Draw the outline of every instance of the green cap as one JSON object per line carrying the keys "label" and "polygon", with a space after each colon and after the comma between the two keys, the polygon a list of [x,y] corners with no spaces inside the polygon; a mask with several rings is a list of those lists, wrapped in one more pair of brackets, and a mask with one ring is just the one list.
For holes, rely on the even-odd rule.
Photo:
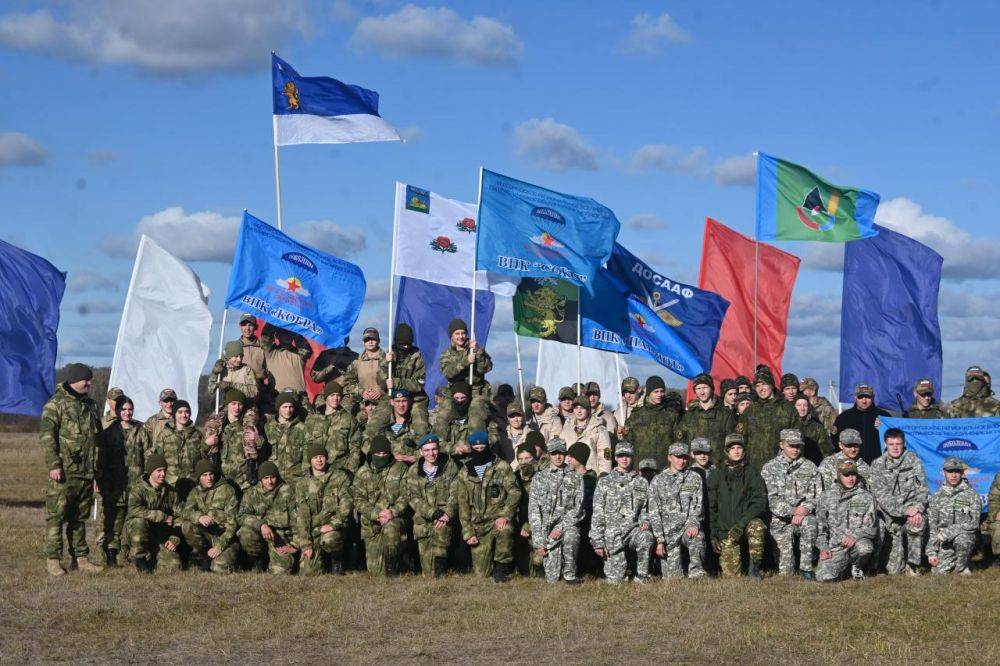
{"label": "green cap", "polygon": [[273,461],[264,461],[258,469],[258,477],[262,479],[267,476],[281,477],[277,466]]}
{"label": "green cap", "polygon": [[315,457],[321,455],[328,457],[327,449],[321,444],[317,442],[311,442],[306,449],[306,454],[307,460],[311,461]]}
{"label": "green cap", "polygon": [[215,465],[211,460],[205,459],[201,459],[196,464],[194,468],[194,478],[199,479],[204,474],[210,472],[214,474],[216,470]]}
{"label": "green cap", "polygon": [[167,468],[167,463],[166,459],[162,454],[154,453],[146,458],[144,465],[144,471],[147,475],[159,468]]}
{"label": "green cap", "polygon": [[229,341],[224,348],[224,358],[228,359],[237,356],[242,356],[244,352],[244,347],[241,341]]}

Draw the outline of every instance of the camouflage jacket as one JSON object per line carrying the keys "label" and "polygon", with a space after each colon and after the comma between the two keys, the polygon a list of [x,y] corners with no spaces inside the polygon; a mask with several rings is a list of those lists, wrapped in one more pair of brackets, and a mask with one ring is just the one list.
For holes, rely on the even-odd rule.
{"label": "camouflage jacket", "polygon": [[370,538],[381,532],[381,526],[378,521],[378,516],[381,511],[388,508],[392,511],[394,520],[402,518],[408,507],[407,487],[404,481],[408,466],[402,462],[394,461],[380,472],[370,464],[363,465],[354,480],[352,491],[355,507],[360,518],[362,538]]}
{"label": "camouflage jacket", "polygon": [[493,530],[495,520],[502,517],[512,522],[516,517],[522,492],[516,476],[508,464],[502,460],[494,458],[493,462],[485,471],[481,480],[470,463],[465,463],[454,482],[453,488],[461,525],[463,540],[488,534]]}
{"label": "camouflage jacket", "polygon": [[301,477],[308,475],[310,470],[310,462],[304,459],[305,453],[305,436],[306,432],[303,419],[297,416],[286,422],[282,422],[277,418],[269,419],[265,425],[265,436],[270,447],[271,459],[278,467],[282,479],[290,483]]}
{"label": "camouflage jacket", "polygon": [[191,479],[196,463],[205,456],[206,448],[203,435],[192,423],[182,429],[178,429],[171,420],[164,426],[152,448],[167,459],[166,480],[172,485],[176,485],[179,479]]}
{"label": "camouflage jacket", "polygon": [[[469,377],[468,347],[458,348],[451,345],[439,356],[439,369],[449,384],[458,381],[467,381]],[[490,387],[484,376],[493,369],[493,363],[491,358],[484,348],[479,347],[473,363],[473,375],[471,385],[475,394],[480,395],[489,395]]]}
{"label": "camouflage jacket", "polygon": [[267,375],[265,353],[261,343],[260,339],[253,335],[251,339],[246,339],[241,336],[237,341],[243,345],[243,364],[250,368],[258,380],[263,380]]}
{"label": "camouflage jacket", "polygon": [[183,509],[182,520],[193,527],[199,526],[198,519],[204,515],[210,516],[222,532],[214,529],[209,531],[209,539],[212,546],[224,550],[232,543],[236,535],[239,501],[236,490],[223,479],[219,479],[208,489],[199,484],[189,492]]}
{"label": "camouflage jacket", "polygon": [[822,484],[817,467],[814,463],[802,457],[793,461],[787,458],[783,453],[779,453],[776,457],[766,463],[760,471],[767,490],[769,510],[773,516],[786,522],[790,520],[795,509],[801,505],[811,513],[815,512],[818,499],[822,491]]}
{"label": "camouflage jacket", "polygon": [[225,391],[231,388],[239,390],[249,399],[255,399],[259,391],[258,379],[253,370],[246,363],[234,368],[229,367],[221,358],[213,367],[207,386],[208,392],[214,395],[217,390]]}
{"label": "camouflage jacket", "polygon": [[262,526],[267,525],[288,544],[292,541],[295,512],[295,492],[290,484],[282,482],[269,492],[259,484],[248,489],[243,495],[239,506],[237,523],[241,527],[247,527],[259,534]]}
{"label": "camouflage jacket", "polygon": [[648,482],[635,471],[623,472],[616,468],[599,479],[594,492],[590,534],[591,543],[595,549],[605,549],[611,554],[620,552],[632,534],[648,521],[647,505],[649,488]]}
{"label": "camouflage jacket", "polygon": [[1000,472],[994,478],[991,484],[988,495],[988,512],[990,521],[1000,520],[997,515],[1000,514]]}
{"label": "camouflage jacket", "polygon": [[658,544],[676,545],[689,527],[701,530],[705,512],[703,479],[698,472],[688,469],[677,471],[669,468],[656,476],[649,485],[648,508],[649,523]]}
{"label": "camouflage jacket", "polygon": [[874,539],[878,532],[874,497],[859,482],[852,489],[847,489],[837,484],[821,493],[817,508],[818,533],[816,545],[817,549],[822,551],[839,546],[845,537],[851,537],[855,539]]}
{"label": "camouflage jacket", "polygon": [[[224,423],[219,439],[219,448],[221,463],[221,469],[224,476],[244,490],[251,486],[247,471],[248,460],[246,456],[243,437],[244,427],[242,420]],[[257,453],[256,464],[258,465],[269,458],[270,449],[266,439],[258,427]]]}
{"label": "camouflage jacket", "polygon": [[923,513],[927,506],[929,489],[922,462],[914,452],[905,449],[900,458],[892,458],[887,452],[872,462],[869,473],[870,489],[876,500],[877,506],[882,514],[898,520],[905,519],[907,510],[913,506]]}
{"label": "camouflage jacket", "polygon": [[[398,389],[404,389],[410,393],[411,397],[419,397],[426,398],[424,387],[426,379],[426,369],[422,355],[417,348],[413,347],[410,352],[404,355],[395,354],[396,358],[392,364],[393,386]],[[389,375],[389,364],[383,355],[382,361],[379,366],[377,378],[380,386],[386,386]]]}
{"label": "camouflage jacket", "polygon": [[903,418],[938,419],[951,418],[948,407],[934,400],[926,409],[921,409],[915,400],[903,414]]}
{"label": "camouflage jacket", "polygon": [[[152,524],[160,524],[165,522],[168,517],[177,517],[177,512],[181,509],[175,490],[170,484],[164,483],[158,488],[153,488],[149,483],[147,478],[143,478],[130,487],[128,498],[126,520],[144,520]],[[180,536],[171,536],[170,540],[176,545],[180,545]]]}
{"label": "camouflage jacket", "polygon": [[929,500],[928,518],[930,535],[927,547],[927,557],[939,554],[942,545],[964,533],[971,534],[979,527],[982,509],[980,495],[969,484],[963,477],[958,485],[953,487],[944,482]]}
{"label": "camouflage jacket", "polygon": [[306,444],[320,443],[327,450],[328,462],[331,467],[341,467],[353,473],[360,463],[361,453],[361,430],[349,411],[341,407],[332,414],[321,413],[311,414],[306,418],[304,425]]}
{"label": "camouflage jacket", "polygon": [[[824,491],[837,485],[837,468],[840,462],[847,459],[844,453],[841,451],[825,458],[819,466],[819,471]],[[865,485],[869,485],[871,477],[871,467],[860,457],[853,461],[857,468],[860,476],[864,481]]]}
{"label": "camouflage jacket", "polygon": [[145,459],[152,449],[148,434],[139,421],[132,421],[130,429],[121,428],[119,419],[115,419],[110,426],[100,433],[98,440],[98,448],[94,479],[98,482],[102,493],[119,493],[126,492],[128,487],[143,476]]}
{"label": "camouflage jacket", "polygon": [[829,431],[815,414],[810,413],[804,418],[797,418],[794,427],[798,429],[802,435],[804,441],[803,456],[818,466],[824,458],[835,452]]}
{"label": "camouflage jacket", "polygon": [[310,377],[314,383],[323,383],[339,380],[350,365],[359,355],[348,347],[326,348],[318,355],[310,372]]}
{"label": "camouflage jacket", "polygon": [[391,423],[383,421],[379,423],[372,423],[372,427],[366,427],[363,439],[363,451],[366,456],[369,452],[372,440],[377,436],[381,434],[389,440],[393,455],[411,455],[419,457],[418,446],[419,441],[429,430],[422,418],[411,410],[411,414],[405,419],[398,429],[394,430]]}
{"label": "camouflage jacket", "polygon": [[[461,464],[463,458],[452,455],[456,446],[467,442],[468,435],[474,432],[471,418],[454,418],[448,419],[442,414],[438,421],[438,427],[435,431],[441,438],[440,446],[442,451],[455,458],[456,462]],[[495,422],[489,421],[486,426],[490,448],[495,451],[500,441],[499,431]]]}
{"label": "camouflage jacket", "polygon": [[647,403],[635,410],[626,422],[627,434],[625,439],[633,444],[636,461],[652,457],[661,469],[666,466],[668,448],[678,435],[680,418],[675,411],[666,407],[664,403],[657,405]]}
{"label": "camouflage jacket", "polygon": [[953,418],[971,418],[995,416],[1000,415],[1000,403],[991,397],[968,397],[964,395],[950,402],[946,409],[947,413]]}
{"label": "camouflage jacket", "polygon": [[712,445],[714,459],[718,459],[722,456],[725,437],[730,433],[735,432],[736,422],[733,412],[722,405],[721,400],[717,398],[712,407],[706,410],[701,407],[697,401],[685,412],[680,421],[678,428],[680,435],[679,440],[689,444],[695,437],[707,437]]}
{"label": "camouflage jacket", "polygon": [[40,424],[40,439],[46,465],[49,470],[61,469],[67,477],[93,479],[97,452],[98,436],[101,431],[100,418],[95,402],[89,396],[73,394],[65,383],[57,386],[54,394],[43,407]]}
{"label": "camouflage jacket", "polygon": [[529,495],[528,512],[533,548],[552,548],[559,542],[549,539],[549,534],[556,529],[564,532],[567,528],[579,525],[585,517],[583,476],[565,465],[559,468],[549,467],[536,473],[533,478]]}
{"label": "camouflage jacket", "polygon": [[385,393],[385,385],[379,376],[380,367],[385,363],[385,353],[381,348],[373,352],[364,350],[350,364],[339,380],[343,388],[345,397],[349,395],[356,401],[360,400],[364,390],[377,387]]}
{"label": "camouflage jacket", "polygon": [[774,398],[767,400],[759,400],[752,403],[745,413],[741,416],[737,431],[742,427],[745,440],[746,460],[759,469],[778,452],[779,434],[782,429],[795,428],[799,417],[792,404],[783,399]]}
{"label": "camouflage jacket", "polygon": [[578,441],[586,444],[590,450],[590,455],[586,464],[587,468],[601,474],[606,474],[612,470],[612,450],[610,437],[604,422],[601,418],[591,415],[589,420],[581,431],[576,430],[576,418],[568,419],[563,426],[560,436],[566,443],[567,449]]}
{"label": "camouflage jacket", "polygon": [[836,431],[834,424],[838,413],[837,409],[831,404],[829,400],[821,396],[815,397],[815,404],[810,403],[814,413],[827,432],[831,434]]}
{"label": "camouflage jacket", "polygon": [[458,512],[453,490],[454,482],[460,470],[459,466],[444,454],[438,458],[437,470],[433,480],[429,480],[422,460],[419,460],[408,468],[404,478],[407,501],[413,512],[413,536],[418,539],[428,537],[433,529],[433,524],[440,512],[448,515],[451,525],[457,520]]}
{"label": "camouflage jacket", "polygon": [[326,472],[320,475],[311,474],[298,480],[294,486],[295,499],[294,544],[301,550],[316,549],[323,525],[329,525],[336,530],[344,530],[350,523],[354,509],[351,487],[352,479],[350,473],[341,468],[328,468]]}

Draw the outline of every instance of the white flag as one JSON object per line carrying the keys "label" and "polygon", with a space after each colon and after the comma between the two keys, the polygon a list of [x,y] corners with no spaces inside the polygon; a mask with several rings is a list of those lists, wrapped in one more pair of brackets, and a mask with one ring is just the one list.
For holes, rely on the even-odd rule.
{"label": "white flag", "polygon": [[191,403],[193,419],[197,417],[199,380],[209,352],[209,342],[212,317],[207,305],[209,290],[189,266],[163,249],[147,236],[142,235],[124,307],[110,375],[110,386],[119,387],[132,399],[135,407],[135,418],[145,420],[159,411],[159,392],[165,388],[173,388],[179,397]]}
{"label": "white flag", "polygon": [[[394,273],[401,276],[416,278],[434,283],[472,289],[477,227],[477,205],[453,200],[413,186],[397,182],[395,198],[396,255]],[[516,292],[517,278],[478,271],[476,289],[488,289],[501,295],[512,296]]]}
{"label": "white flag", "polygon": [[[567,386],[574,386],[577,381],[577,346],[540,338],[537,362],[536,384],[543,387],[551,403],[555,404],[560,388]],[[594,380],[601,386],[601,402],[609,409],[613,410],[618,407],[620,378],[628,377],[628,367],[623,357],[616,359],[619,355],[613,352],[583,347],[581,351],[581,370],[580,379],[584,384]]]}

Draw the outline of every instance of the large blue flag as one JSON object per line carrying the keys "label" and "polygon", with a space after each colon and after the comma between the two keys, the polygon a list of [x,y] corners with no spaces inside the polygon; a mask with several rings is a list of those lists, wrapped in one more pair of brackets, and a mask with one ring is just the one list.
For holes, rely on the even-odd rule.
{"label": "large blue flag", "polygon": [[1000,417],[952,419],[915,419],[879,417],[880,440],[884,443],[885,432],[890,428],[900,428],[905,434],[906,446],[918,456],[923,464],[931,492],[935,492],[943,481],[943,463],[947,457],[957,457],[969,466],[965,475],[971,486],[977,490],[985,502],[992,481],[1000,471]]}
{"label": "large blue flag", "polygon": [[[421,353],[426,368],[425,391],[428,395],[431,408],[436,404],[436,392],[446,381],[441,373],[438,361],[441,354],[450,344],[449,323],[455,316],[470,324],[472,289],[437,284],[414,278],[400,277],[396,315],[396,323],[408,323],[414,331],[414,343]],[[485,347],[490,330],[494,312],[495,300],[493,292],[476,289],[476,302],[475,338],[481,347]]]}
{"label": "large blue flag", "polygon": [[840,374],[840,400],[846,403],[854,402],[854,385],[864,382],[874,387],[876,401],[882,405],[904,409],[909,404],[915,382],[923,378],[930,378],[936,386],[941,386],[942,348],[938,314],[938,297],[943,259],[935,251],[900,233],[875,225],[878,236],[846,243],[842,305]]}
{"label": "large blue flag", "polygon": [[299,333],[328,347],[340,347],[354,325],[364,302],[366,283],[362,270],[356,265],[299,243],[275,228],[245,212],[236,247],[225,306],[245,311],[277,326]]}
{"label": "large blue flag", "polygon": [[624,353],[634,352],[649,358],[681,376],[692,378],[710,369],[714,351],[729,302],[716,294],[696,287],[676,282],[658,273],[622,246],[616,243],[611,258],[595,280],[593,295],[581,294],[581,332],[584,346]]}
{"label": "large blue flag", "polygon": [[478,224],[477,269],[519,277],[562,278],[591,291],[596,273],[609,258],[620,228],[620,223],[611,210],[590,198],[562,194],[483,169]]}
{"label": "large blue flag", "polygon": [[55,390],[55,365],[57,350],[57,332],[60,315],[59,309],[65,288],[65,274],[44,259],[0,240],[0,284],[4,285],[0,293],[0,413],[39,415],[45,403]]}

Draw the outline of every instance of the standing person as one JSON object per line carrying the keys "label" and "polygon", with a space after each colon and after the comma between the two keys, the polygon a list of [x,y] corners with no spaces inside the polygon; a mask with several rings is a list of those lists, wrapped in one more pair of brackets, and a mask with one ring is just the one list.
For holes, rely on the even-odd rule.
{"label": "standing person", "polygon": [[229,389],[224,396],[225,414],[224,423],[220,436],[220,454],[222,476],[242,492],[259,481],[256,467],[268,458],[269,449],[254,420],[246,408],[246,397],[237,389]]}
{"label": "standing person", "polygon": [[577,556],[580,543],[580,524],[585,516],[583,476],[565,465],[567,447],[563,440],[556,438],[548,442],[547,449],[550,459],[550,465],[536,474],[532,482],[528,506],[531,539],[535,557],[541,559],[547,581],[553,584],[561,578],[570,584],[577,584]]}
{"label": "standing person", "polygon": [[113,387],[107,391],[105,406],[101,424],[105,429],[116,420],[115,404],[118,398],[124,396],[124,392],[121,388]]}
{"label": "standing person", "polygon": [[923,543],[927,530],[927,508],[929,488],[922,463],[914,452],[906,450],[904,432],[896,428],[889,428],[884,437],[886,452],[872,463],[870,470],[871,488],[884,531],[883,542],[888,542],[890,547],[886,568],[887,574],[896,575],[905,572],[912,576],[919,575],[919,568],[923,555]]}
{"label": "standing person", "polygon": [[272,457],[279,470],[279,477],[282,482],[292,483],[309,473],[309,462],[305,457],[305,428],[304,421],[296,412],[297,401],[293,392],[281,392],[275,402],[275,416],[265,423],[265,437],[271,448]]}
{"label": "standing person", "polygon": [[765,464],[761,474],[767,490],[769,511],[771,516],[769,529],[778,551],[779,575],[788,576],[796,572],[795,540],[798,539],[799,564],[798,569],[805,580],[814,580],[814,549],[817,536],[816,506],[822,490],[822,484],[816,465],[811,461],[803,457],[804,442],[801,433],[794,429],[787,429],[780,432],[780,453],[773,459]]}
{"label": "standing person", "polygon": [[486,432],[478,431],[471,434],[468,441],[471,452],[456,480],[455,493],[463,539],[470,547],[474,569],[477,575],[488,576],[492,573],[494,582],[507,582],[512,572],[513,554],[513,521],[516,516],[522,492],[514,472],[507,463],[495,456],[488,448],[489,439]]}
{"label": "standing person", "polygon": [[591,414],[603,420],[610,436],[617,437],[618,422],[614,412],[608,410],[601,401],[601,390],[600,385],[596,382],[592,381],[585,384],[585,395],[589,402],[591,409]]}
{"label": "standing person", "polygon": [[473,336],[470,340],[468,326],[462,319],[454,318],[449,324],[450,346],[444,350],[439,358],[439,367],[442,374],[449,383],[460,381],[469,381],[469,369],[472,368],[472,379],[470,383],[472,391],[470,398],[483,398],[487,404],[490,398],[491,390],[490,384],[486,380],[486,376],[493,368],[493,362],[488,353],[479,345]]}
{"label": "standing person", "polygon": [[191,409],[188,401],[175,401],[171,421],[164,426],[152,448],[164,457],[167,462],[166,480],[175,491],[181,503],[185,502],[188,494],[197,482],[194,477],[195,465],[199,460],[208,458],[209,444],[191,419]]}
{"label": "standing person", "polygon": [[800,393],[794,401],[794,405],[798,419],[796,427],[802,435],[804,443],[803,456],[818,466],[825,457],[834,453],[833,445],[831,441],[829,432],[820,420],[816,417],[814,409],[807,396]]}
{"label": "standing person", "polygon": [[514,538],[515,564],[517,569],[523,576],[539,577],[544,576],[541,558],[537,557],[531,546],[531,528],[528,510],[528,506],[533,479],[538,470],[538,451],[535,445],[525,442],[516,449],[516,467],[515,474],[522,490],[522,495],[519,504]]}
{"label": "standing person", "polygon": [[99,433],[101,432],[100,417],[95,403],[88,395],[93,379],[92,370],[86,365],[74,363],[65,367],[66,380],[57,386],[54,394],[43,407],[40,424],[40,441],[46,465],[49,471],[45,495],[45,511],[46,533],[45,543],[46,569],[50,575],[60,576],[66,573],[61,563],[64,531],[69,544],[70,568],[90,573],[100,572],[104,568],[90,562],[85,527],[93,499],[95,466]]}
{"label": "standing person", "polygon": [[294,571],[297,549],[292,544],[295,507],[295,494],[293,488],[282,480],[278,467],[274,462],[266,461],[259,468],[260,483],[248,489],[239,504],[237,538],[241,549],[249,560],[252,571],[288,575]]}
{"label": "standing person", "polygon": [[989,489],[988,495],[987,518],[988,532],[990,536],[991,548],[991,552],[993,556],[993,566],[1000,564],[1000,472],[994,478]]}
{"label": "standing person", "polygon": [[970,486],[964,475],[967,465],[958,458],[950,457],[943,463],[944,481],[938,491],[929,500],[929,536],[927,555],[934,574],[955,573],[966,576],[971,575],[969,563],[976,539],[982,508],[978,492]]}
{"label": "standing person", "polygon": [[720,394],[722,406],[733,412],[735,410],[735,406],[737,391],[735,380],[731,379],[724,379],[720,385]]}
{"label": "standing person", "polygon": [[795,398],[799,391],[800,382],[797,376],[791,373],[785,373],[781,379],[781,391],[783,399],[788,402],[794,402]]}
{"label": "standing person", "polygon": [[224,392],[232,388],[239,390],[252,402],[256,404],[259,388],[259,381],[254,371],[243,362],[244,345],[239,341],[231,341],[224,346],[223,357],[215,362],[210,375],[207,388],[209,394],[214,396],[218,390]]}
{"label": "standing person", "polygon": [[718,458],[722,458],[723,443],[726,436],[735,430],[735,419],[732,412],[717,399],[714,393],[714,380],[708,374],[701,374],[694,379],[692,383],[696,401],[682,416],[679,426],[681,438],[685,443],[689,443],[696,437],[705,437],[710,441]]}
{"label": "standing person", "polygon": [[866,483],[871,479],[870,467],[861,457],[862,438],[859,432],[853,429],[846,429],[839,435],[839,451],[823,460],[819,467],[819,471],[824,490],[828,489],[834,486],[837,476],[837,469],[840,463],[846,460],[854,464],[858,473]]}
{"label": "standing person", "polygon": [[358,469],[362,455],[362,446],[361,433],[356,421],[343,404],[343,389],[338,381],[328,381],[324,387],[322,394],[324,404],[317,412],[306,417],[303,427],[307,444],[317,444],[324,447],[328,455],[328,462],[331,467],[341,467],[353,473]]}
{"label": "standing person", "polygon": [[991,397],[992,393],[987,373],[980,366],[970,366],[966,371],[962,396],[948,404],[947,411],[953,418],[971,418],[1000,415],[997,406],[997,402]]}
{"label": "standing person", "polygon": [[577,393],[573,387],[565,386],[560,389],[558,395],[559,402],[558,407],[558,414],[560,421],[560,427],[568,421],[572,420],[574,403]]}
{"label": "standing person", "polygon": [[758,397],[738,420],[737,431],[744,436],[747,460],[758,470],[776,454],[781,430],[795,427],[798,418],[792,403],[776,397],[774,379],[770,369],[764,365],[759,365],[755,373],[753,389]]}
{"label": "standing person", "polygon": [[168,422],[173,422],[174,404],[177,399],[177,395],[173,388],[164,388],[160,393],[158,399],[160,410],[146,421],[143,426],[148,430],[150,442],[156,443],[161,432]]}
{"label": "standing person", "polygon": [[312,349],[305,338],[301,335],[267,323],[263,328],[260,341],[265,355],[266,366],[274,381],[272,388],[274,392],[279,393],[290,387],[300,395],[306,392],[305,373],[305,365],[312,353]]}
{"label": "standing person", "polygon": [[763,520],[767,507],[767,492],[763,479],[753,464],[747,461],[743,437],[736,432],[727,436],[724,443],[726,457],[724,462],[712,470],[708,476],[709,523],[711,527],[713,551],[719,556],[722,573],[725,577],[742,576],[742,556],[745,549],[748,561],[748,577],[754,580],[761,580],[760,566],[763,556],[767,531]]}
{"label": "standing person", "polygon": [[331,381],[340,381],[349,366],[359,355],[349,347],[350,337],[345,337],[343,343],[340,347],[329,348],[322,351],[317,357],[310,371],[310,377],[313,382],[321,384]]}
{"label": "standing person", "polygon": [[[425,391],[426,373],[425,363],[419,349],[414,346],[414,333],[409,324],[401,323],[396,326],[396,332],[392,342],[392,349],[384,355],[384,363],[380,365],[377,379],[380,386],[386,386],[390,391],[395,388],[406,390],[410,395],[413,402],[413,410],[423,422],[430,423],[428,411],[429,399]],[[392,368],[392,377],[388,376],[390,364]]]}
{"label": "standing person", "polygon": [[628,420],[636,410],[644,404],[645,400],[645,396],[640,383],[636,377],[626,377],[621,383],[622,402],[616,412],[616,417],[618,421],[618,427],[616,433],[618,439],[628,438],[628,432],[626,426]]}
{"label": "standing person", "polygon": [[680,419],[676,411],[669,409],[665,402],[666,388],[662,378],[654,375],[649,377],[646,383],[644,404],[633,412],[626,423],[626,435],[635,448],[635,455],[640,459],[653,458],[661,468],[666,465],[666,457],[669,444],[675,440]]}
{"label": "standing person", "polygon": [[819,391],[819,386],[817,381],[813,378],[802,378],[800,385],[800,391],[807,397],[816,417],[823,425],[831,435],[835,432],[834,424],[838,413],[837,409],[824,397],[818,395]]}
{"label": "standing person", "polygon": [[838,437],[845,429],[853,429],[860,434],[862,442],[860,456],[866,463],[871,464],[881,453],[878,429],[880,416],[890,416],[889,412],[876,406],[874,402],[874,391],[868,383],[860,383],[855,388],[855,405],[842,413],[835,419],[835,430]]}
{"label": "standing person", "polygon": [[182,507],[174,490],[166,480],[168,462],[160,453],[152,453],[146,458],[142,476],[130,487],[128,500],[125,533],[130,546],[130,556],[139,573],[151,573],[155,567],[167,571],[179,571],[182,566],[179,549],[182,544],[180,525],[177,515]]}
{"label": "standing person", "polygon": [[611,471],[612,448],[605,421],[591,413],[589,400],[585,397],[578,397],[574,400],[573,417],[565,423],[559,437],[569,446],[579,442],[584,442],[590,449],[591,455],[587,463],[588,469],[593,469],[600,475]]}
{"label": "standing person", "polygon": [[250,314],[244,313],[239,320],[239,326],[242,336],[237,340],[242,346],[242,362],[251,369],[258,381],[265,385],[268,381],[265,351],[256,333],[257,323],[256,317]]}
{"label": "standing person", "polygon": [[413,535],[417,543],[422,573],[438,578],[446,574],[449,550],[458,519],[458,510],[453,491],[453,486],[460,468],[448,456],[440,451],[440,438],[433,432],[422,437],[419,443],[420,460],[408,469],[404,478],[407,501],[413,513]]}
{"label": "standing person", "polygon": [[526,424],[529,429],[541,433],[546,442],[559,434],[562,424],[557,409],[547,402],[547,397],[545,389],[539,386],[534,386],[528,392],[529,412],[526,416]]}
{"label": "standing person", "polygon": [[182,515],[181,526],[185,541],[191,549],[191,563],[204,571],[226,574],[235,572],[237,560],[237,514],[239,503],[237,492],[232,485],[217,477],[215,464],[208,460],[200,460],[195,466],[194,474],[199,483],[188,495]]}
{"label": "standing person", "polygon": [[400,554],[403,538],[408,500],[404,478],[408,468],[406,464],[393,459],[391,444],[385,436],[379,434],[370,443],[370,461],[359,470],[352,487],[355,507],[361,520],[361,533],[365,543],[367,569],[370,574],[392,577],[400,574]]}
{"label": "standing person", "polygon": [[914,401],[903,414],[903,418],[922,418],[936,419],[951,418],[947,407],[936,401],[934,395],[935,388],[932,380],[926,378],[917,381],[913,389]]}
{"label": "standing person", "polygon": [[852,461],[844,460],[837,465],[837,482],[821,494],[817,510],[819,562],[816,573],[818,581],[827,582],[836,581],[849,570],[855,580],[864,580],[864,569],[874,550],[874,540],[877,534],[875,499],[860,481],[857,467]]}
{"label": "standing person", "polygon": [[669,467],[653,479],[649,491],[648,512],[651,529],[656,539],[655,555],[662,559],[661,570],[663,578],[677,578],[685,575],[682,563],[682,551],[687,550],[689,558],[688,577],[699,578],[706,574],[704,565],[705,541],[703,524],[705,509],[703,502],[704,492],[702,477],[698,472],[688,469],[689,446],[683,443],[674,443],[669,447],[668,454]]}
{"label": "standing person", "polygon": [[362,338],[364,349],[361,353],[349,366],[339,381],[344,390],[345,400],[349,409],[364,400],[381,401],[386,394],[384,380],[380,381],[379,372],[384,363],[387,367],[386,354],[380,347],[380,333],[373,327],[369,327],[363,330]]}
{"label": "standing person", "polygon": [[530,430],[525,424],[525,416],[519,402],[515,401],[506,406],[506,426],[501,434],[497,453],[517,471],[516,450],[524,441]]}
{"label": "standing person", "polygon": [[342,574],[346,540],[353,519],[354,507],[351,488],[352,478],[349,472],[340,467],[328,467],[327,451],[321,443],[309,442],[306,448],[306,456],[310,466],[309,474],[297,482],[295,488],[295,502],[294,545],[301,551],[300,570],[303,575],[317,575],[328,571],[337,575]]}

